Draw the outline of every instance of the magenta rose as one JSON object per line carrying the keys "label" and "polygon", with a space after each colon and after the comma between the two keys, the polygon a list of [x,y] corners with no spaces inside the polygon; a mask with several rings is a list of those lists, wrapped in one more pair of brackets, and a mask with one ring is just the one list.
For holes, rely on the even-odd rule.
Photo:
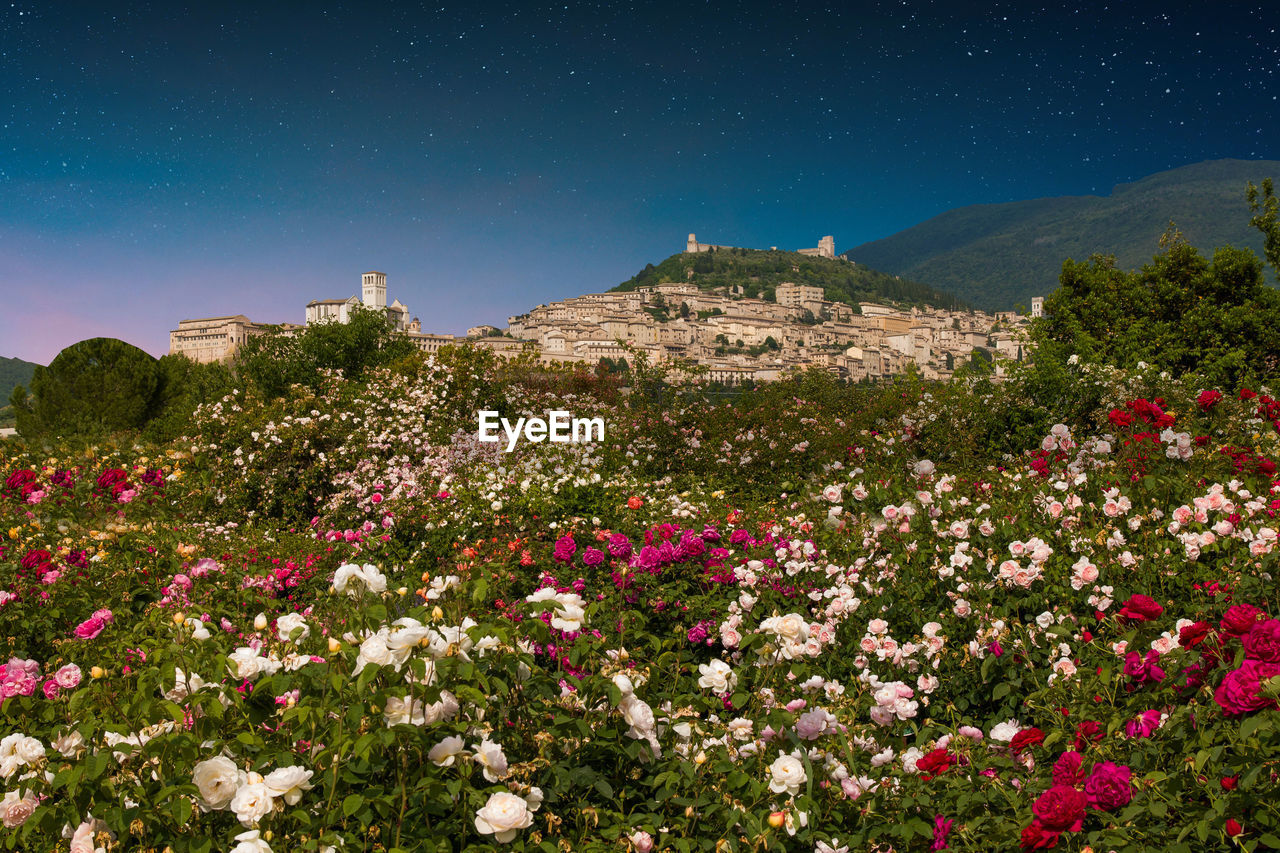
{"label": "magenta rose", "polygon": [[1256,622],[1259,611],[1256,607],[1246,604],[1239,604],[1231,607],[1225,612],[1220,624],[1222,632],[1232,636],[1242,636],[1249,633]]}
{"label": "magenta rose", "polygon": [[630,542],[626,535],[621,533],[615,533],[610,536],[608,544],[608,550],[615,558],[624,559],[628,559],[631,555],[632,551],[632,547]]}
{"label": "magenta rose", "polygon": [[1280,663],[1280,620],[1271,619],[1256,623],[1244,638],[1243,645],[1248,657],[1254,659],[1271,663]]}
{"label": "magenta rose", "polygon": [[565,536],[556,541],[554,548],[554,559],[563,562],[568,562],[576,552],[577,546],[572,536]]}
{"label": "magenta rose", "polygon": [[1278,707],[1274,700],[1259,695],[1260,682],[1276,675],[1280,674],[1280,664],[1271,663],[1246,659],[1240,668],[1228,673],[1215,692],[1214,698],[1227,716],[1237,716],[1261,709]]}
{"label": "magenta rose", "polygon": [[1126,736],[1130,738],[1149,738],[1160,726],[1161,713],[1156,710],[1146,710],[1135,719],[1126,722],[1125,727]]}
{"label": "magenta rose", "polygon": [[604,552],[593,547],[589,547],[584,551],[583,558],[583,563],[588,566],[595,566],[600,564],[605,561],[605,556]]}
{"label": "magenta rose", "polygon": [[1063,785],[1055,785],[1040,795],[1033,805],[1033,813],[1043,827],[1053,832],[1070,831],[1078,831],[1082,824],[1088,800],[1085,794],[1071,786]]}
{"label": "magenta rose", "polygon": [[1101,811],[1112,812],[1128,804],[1132,797],[1130,783],[1131,773],[1130,768],[1110,762],[1100,762],[1094,765],[1092,773],[1084,785],[1084,791],[1091,806]]}

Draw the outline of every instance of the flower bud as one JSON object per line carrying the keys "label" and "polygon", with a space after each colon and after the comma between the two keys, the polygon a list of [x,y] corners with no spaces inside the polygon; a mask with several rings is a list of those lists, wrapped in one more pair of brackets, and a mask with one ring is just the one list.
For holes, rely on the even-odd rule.
{"label": "flower bud", "polygon": [[181,626],[185,620],[185,614],[181,612],[176,612],[172,618],[173,624],[177,626]]}
{"label": "flower bud", "polygon": [[100,666],[95,665],[91,668],[90,673],[92,678],[96,679],[100,679],[104,677],[106,673]]}
{"label": "flower bud", "polygon": [[438,605],[433,607],[431,612],[431,616],[433,620],[439,620],[443,618],[443,611]]}
{"label": "flower bud", "polygon": [[782,827],[785,821],[785,816],[783,812],[772,812],[767,819],[770,826],[776,829]]}
{"label": "flower bud", "polygon": [[254,620],[254,626],[255,630],[261,631],[266,629],[268,625],[268,620],[264,613],[259,612]]}
{"label": "flower bud", "polygon": [[328,637],[328,648],[331,653],[337,653],[341,648],[341,643],[336,637]]}

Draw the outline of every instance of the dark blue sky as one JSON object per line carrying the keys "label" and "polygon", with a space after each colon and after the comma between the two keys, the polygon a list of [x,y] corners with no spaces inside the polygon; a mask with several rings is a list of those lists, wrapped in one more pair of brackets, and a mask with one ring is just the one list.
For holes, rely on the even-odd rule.
{"label": "dark blue sky", "polygon": [[160,355],[179,319],[237,313],[265,322],[301,322],[307,300],[351,296],[369,268],[388,273],[389,296],[405,302],[427,330],[457,332],[559,298],[607,289],[681,248],[691,230],[707,243],[800,249],[834,233],[838,252],[900,230],[955,206],[1056,195],[1099,193],[1150,173],[1211,158],[1280,159],[1280,7],[1268,2],[1056,4],[890,2],[837,4],[310,4],[47,3],[16,0],[0,10],[0,237],[0,354],[47,362],[63,346],[94,335],[118,336]]}

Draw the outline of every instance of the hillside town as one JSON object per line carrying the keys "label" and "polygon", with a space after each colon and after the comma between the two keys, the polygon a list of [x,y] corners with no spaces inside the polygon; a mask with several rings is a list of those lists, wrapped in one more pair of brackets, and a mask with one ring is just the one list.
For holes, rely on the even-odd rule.
{"label": "hillside town", "polygon": [[[464,341],[508,358],[527,353],[545,362],[576,362],[622,369],[641,356],[651,363],[679,363],[702,381],[730,385],[777,380],[790,370],[817,366],[853,382],[905,373],[913,366],[925,379],[946,378],[976,358],[993,363],[997,374],[1003,371],[1001,361],[1025,358],[1027,317],[1012,312],[988,313],[923,307],[902,307],[866,302],[853,305],[827,299],[821,287],[783,282],[775,287],[772,300],[748,297],[738,288],[703,289],[689,282],[660,283],[627,291],[588,294],[539,306],[508,319],[505,328],[487,324],[469,329],[466,336],[423,332],[420,321],[398,300],[388,305],[386,274],[372,271],[362,275],[360,297],[311,301],[305,307],[305,323],[345,322],[356,307],[386,311],[394,329],[427,353]],[[235,315],[183,321],[170,334],[170,352],[201,361],[228,361],[250,337],[275,328],[291,335],[304,327],[296,324],[266,325]],[[689,235],[689,253],[709,250]],[[814,252],[831,253],[832,238],[826,237]],[[1032,317],[1040,312],[1042,299],[1032,301]]]}

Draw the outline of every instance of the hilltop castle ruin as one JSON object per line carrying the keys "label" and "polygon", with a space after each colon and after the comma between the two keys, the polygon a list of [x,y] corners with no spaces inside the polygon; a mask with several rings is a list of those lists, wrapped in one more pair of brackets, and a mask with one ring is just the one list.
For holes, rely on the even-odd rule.
{"label": "hilltop castle ruin", "polygon": [[[834,238],[831,234],[820,239],[818,247],[795,250],[802,255],[821,257],[835,260]],[[685,253],[699,253],[713,251],[727,250],[740,247],[734,247],[711,244],[703,244],[698,242],[694,233],[688,235]]]}

